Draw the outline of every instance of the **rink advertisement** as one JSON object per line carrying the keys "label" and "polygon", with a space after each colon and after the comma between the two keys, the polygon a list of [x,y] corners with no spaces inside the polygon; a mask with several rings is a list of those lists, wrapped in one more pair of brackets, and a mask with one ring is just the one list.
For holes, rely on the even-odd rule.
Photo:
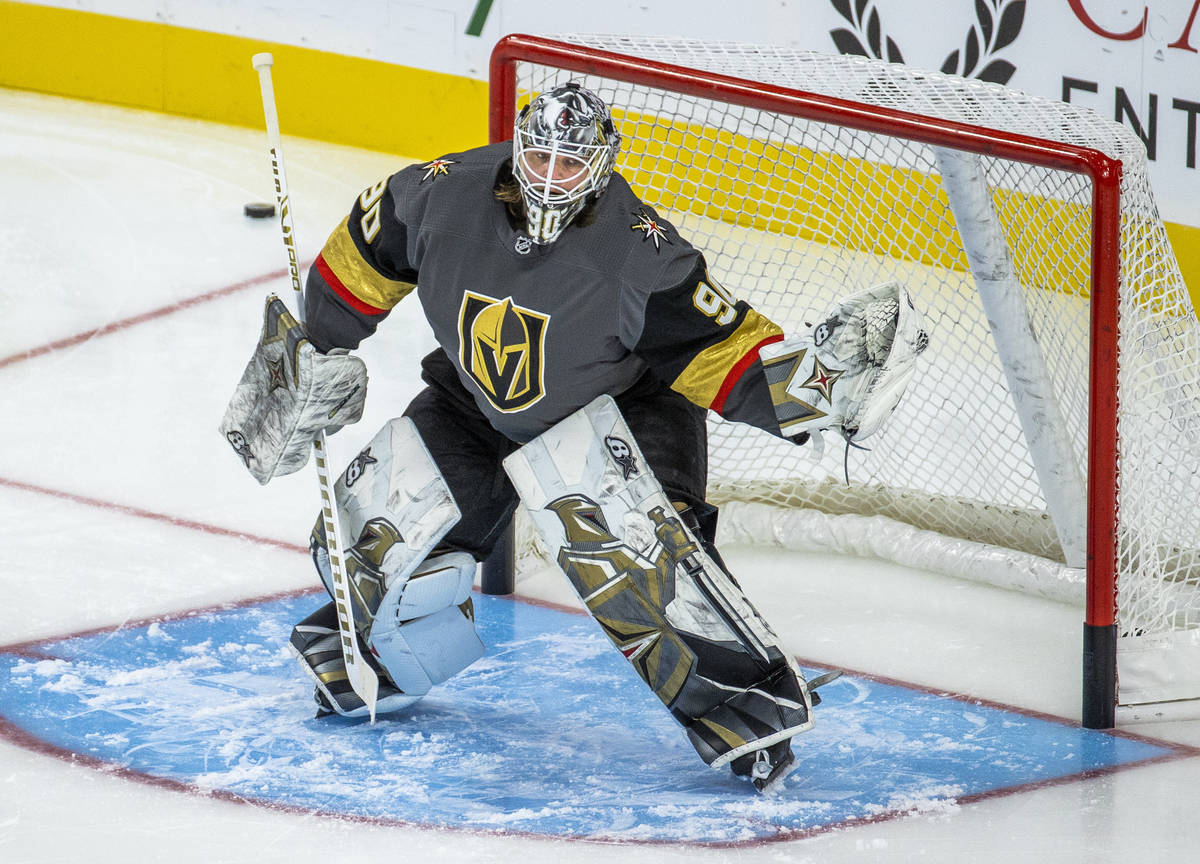
{"label": "rink advertisement", "polygon": [[132,781],[277,810],[377,824],[608,842],[737,847],[798,838],[917,813],[947,815],[978,801],[1188,755],[1188,750],[1129,736],[1085,730],[1063,722],[850,673],[822,690],[823,724],[803,736],[797,755],[800,767],[769,800],[769,806],[742,780],[701,763],[671,719],[593,622],[576,611],[477,594],[477,621],[488,655],[405,710],[370,723],[331,716],[314,720],[316,706],[285,645],[290,625],[322,601],[310,591],[94,632],[0,648],[0,738]]}

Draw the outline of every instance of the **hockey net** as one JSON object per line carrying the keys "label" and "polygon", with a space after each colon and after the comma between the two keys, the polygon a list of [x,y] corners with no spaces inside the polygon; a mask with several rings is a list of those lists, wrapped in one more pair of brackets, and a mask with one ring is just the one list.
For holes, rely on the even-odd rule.
{"label": "hockey net", "polygon": [[[903,281],[927,319],[931,345],[894,418],[863,450],[845,451],[840,438],[827,438],[822,456],[742,425],[711,419],[710,500],[722,506],[722,536],[868,554],[1083,604],[1089,518],[1096,551],[1112,550],[1117,588],[1115,623],[1121,706],[1200,704],[1200,329],[1151,193],[1143,145],[1131,132],[1084,109],[987,84],[860,58],[829,56],[763,45],[575,35],[546,40],[515,36],[501,42],[493,59],[492,138],[509,138],[513,109],[558,83],[577,79],[609,101],[625,144],[617,168],[643,197],[704,252],[711,270],[725,285],[792,334],[802,330],[846,294],[891,279]],[[1119,163],[1119,252],[1097,261],[1094,177],[1004,154],[989,132],[1028,142],[1048,141],[1094,150]],[[1097,368],[1110,374],[1116,358],[1097,351],[1091,336],[1098,277],[1119,285],[1111,317],[1096,319],[1117,333],[1116,399],[1096,398]],[[921,143],[920,119],[957,128],[962,143]],[[1087,601],[1103,625],[1113,603],[1103,584]],[[814,107],[772,106],[772,95],[798,92]],[[919,121],[887,128],[891,116]],[[1157,713],[1132,706],[1123,716]]]}

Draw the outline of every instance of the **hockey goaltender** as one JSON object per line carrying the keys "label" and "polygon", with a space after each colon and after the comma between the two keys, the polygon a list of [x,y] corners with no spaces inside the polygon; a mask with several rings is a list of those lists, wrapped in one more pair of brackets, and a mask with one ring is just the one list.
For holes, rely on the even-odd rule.
{"label": "hockey goaltender", "polygon": [[[291,644],[315,679],[319,712],[356,716],[400,710],[483,655],[470,596],[476,563],[488,556],[521,500],[589,611],[683,728],[702,760],[770,789],[795,764],[790,739],[812,726],[817,694],[726,569],[714,544],[717,510],[706,502],[706,411],[803,443],[827,429],[854,441],[874,433],[894,410],[928,337],[904,288],[889,282],[839,302],[811,331],[791,338],[720,283],[694,248],[613,170],[622,142],[605,101],[578,84],[566,83],[536,97],[517,117],[512,140],[409,166],[362,192],[308,271],[301,326],[278,298],[268,298],[260,340],[222,422],[221,432],[260,483],[305,466],[314,436],[359,420],[366,392],[366,366],[348,351],[374,332],[396,304],[414,291],[440,347],[422,360],[423,390],[362,449],[335,485],[342,532],[353,543],[344,558],[360,655],[379,678],[369,706],[348,675],[338,609],[331,601],[294,627]],[[322,518],[310,537],[313,557],[326,588],[336,593]]]}

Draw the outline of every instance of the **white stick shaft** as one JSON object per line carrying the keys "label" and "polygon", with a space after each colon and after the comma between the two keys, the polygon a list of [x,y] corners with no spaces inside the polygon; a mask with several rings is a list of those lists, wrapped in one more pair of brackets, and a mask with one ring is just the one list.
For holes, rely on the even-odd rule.
{"label": "white stick shaft", "polygon": [[253,59],[254,68],[258,71],[275,186],[276,200],[283,240],[288,256],[289,272],[297,305],[297,320],[305,324],[305,310],[303,290],[296,244],[296,236],[290,206],[290,199],[282,151],[281,139],[271,73],[273,59],[271,54],[256,54]]}
{"label": "white stick shaft", "polygon": [[[353,601],[343,553],[343,540],[333,478],[330,473],[326,435],[322,430],[313,443],[319,486],[322,499],[322,512],[342,645],[343,656],[351,686],[367,706],[373,724],[378,691],[378,678],[359,650],[354,619]],[[256,54],[251,62],[259,75],[282,237],[288,258],[289,268],[298,309],[297,319],[303,324],[305,320],[305,306],[285,169],[271,74],[273,59],[270,54]]]}

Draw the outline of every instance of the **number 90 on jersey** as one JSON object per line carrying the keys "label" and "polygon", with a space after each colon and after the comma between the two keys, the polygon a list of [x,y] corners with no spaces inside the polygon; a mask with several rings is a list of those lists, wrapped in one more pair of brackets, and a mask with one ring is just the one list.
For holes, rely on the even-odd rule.
{"label": "number 90 on jersey", "polygon": [[699,281],[693,295],[694,306],[703,314],[715,320],[718,325],[724,326],[732,322],[736,317],[736,301],[727,289],[706,272],[704,279]]}

